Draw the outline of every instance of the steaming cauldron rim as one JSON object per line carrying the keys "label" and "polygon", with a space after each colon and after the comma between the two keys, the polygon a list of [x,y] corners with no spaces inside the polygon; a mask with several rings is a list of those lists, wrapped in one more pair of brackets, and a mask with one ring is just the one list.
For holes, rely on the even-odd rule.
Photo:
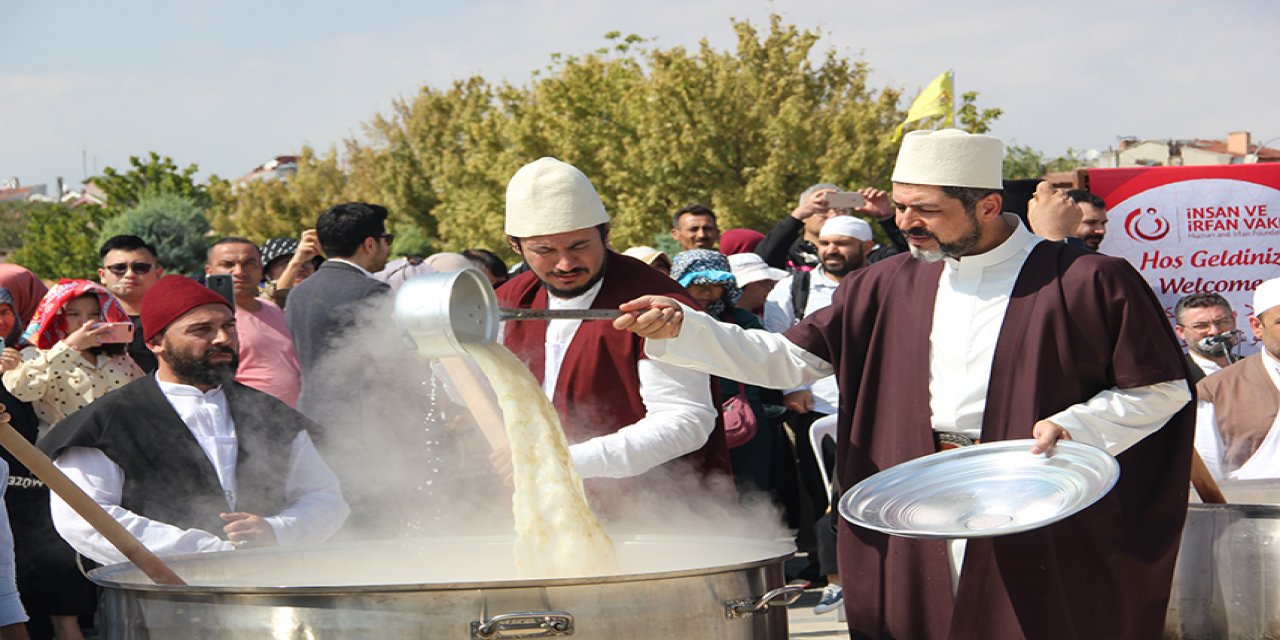
{"label": "steaming cauldron rim", "polygon": [[[337,585],[284,585],[262,586],[188,584],[184,585],[160,585],[149,582],[133,564],[125,562],[96,568],[88,572],[89,579],[103,588],[177,595],[261,595],[328,596],[367,593],[385,593],[595,585],[662,580],[737,572],[766,566],[789,559],[796,553],[790,539],[769,540],[758,538],[715,536],[640,535],[636,536],[614,536],[619,544],[634,543],[689,541],[749,544],[761,551],[755,559],[731,564],[701,566],[671,570],[612,575],[557,578],[526,578],[499,580]],[[256,556],[268,557],[314,553],[327,555],[338,554],[345,548],[367,550],[372,546],[403,547],[405,540],[263,548],[169,556],[164,559],[182,576],[183,564],[216,561],[220,556],[243,560]],[[474,536],[466,538],[439,538],[433,540],[464,544],[480,544],[511,540],[511,536]],[[112,578],[119,575],[139,576],[137,582],[122,581]]]}

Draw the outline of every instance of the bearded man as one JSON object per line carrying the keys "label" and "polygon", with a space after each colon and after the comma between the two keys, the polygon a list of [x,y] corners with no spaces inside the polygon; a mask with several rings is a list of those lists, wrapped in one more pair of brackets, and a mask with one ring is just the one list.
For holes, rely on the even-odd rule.
{"label": "bearded man", "polygon": [[[731,475],[728,452],[708,376],[643,358],[641,338],[613,330],[606,321],[551,320],[508,323],[503,327],[505,345],[530,368],[557,410],[570,445],[568,453],[582,477],[596,496],[614,487],[622,494],[630,490],[605,480],[634,477],[679,458],[703,475],[715,471]],[[505,227],[513,250],[521,255],[530,270],[509,280],[496,292],[503,307],[542,309],[611,309],[642,293],[658,293],[696,304],[675,281],[640,261],[612,251],[607,244],[609,216],[588,178],[573,166],[552,158],[542,158],[519,169],[508,184]]]}
{"label": "bearded man", "polygon": [[[339,529],[349,512],[336,477],[316,451],[307,432],[315,425],[276,398],[233,381],[238,365],[238,343],[234,311],[223,297],[185,277],[172,275],[159,279],[142,303],[141,316],[147,347],[159,358],[156,374],[138,379],[62,420],[40,444],[56,465],[155,554],[170,555],[323,541]],[[125,557],[55,494],[52,499],[53,522],[60,535],[79,553],[103,564],[125,561]]]}
{"label": "bearded man", "polygon": [[1018,534],[953,542],[889,536],[842,522],[837,545],[850,633],[853,638],[1160,638],[1186,509],[1194,412],[1184,364],[1159,302],[1128,262],[1037,238],[1014,215],[1002,213],[1002,143],[993,137],[946,130],[911,132],[904,138],[893,175],[892,202],[910,250],[844,277],[830,305],[780,335],[725,326],[672,301],[650,296],[625,304],[615,326],[646,337],[649,357],[766,387],[790,387],[835,373],[840,393],[837,428],[837,483],[846,489],[880,470],[965,442],[1034,438],[1028,455],[1049,453],[1058,439],[1073,439],[1116,454],[1122,470],[1117,486],[1087,510],[1054,524]]}

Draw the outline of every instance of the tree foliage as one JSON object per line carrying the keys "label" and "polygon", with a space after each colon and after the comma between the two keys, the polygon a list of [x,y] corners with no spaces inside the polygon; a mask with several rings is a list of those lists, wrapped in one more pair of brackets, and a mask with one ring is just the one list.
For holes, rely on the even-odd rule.
{"label": "tree foliage", "polygon": [[[505,184],[519,166],[543,156],[555,156],[580,168],[593,182],[613,219],[613,243],[620,248],[648,241],[668,228],[670,214],[684,204],[701,201],[716,210],[722,227],[768,228],[793,207],[798,194],[811,184],[825,180],[851,188],[887,185],[897,147],[891,132],[904,116],[899,89],[869,87],[869,65],[831,52],[814,56],[820,34],[786,24],[775,14],[763,30],[748,22],[732,22],[738,40],[732,51],[716,50],[710,46],[659,48],[639,36],[607,33],[605,47],[583,55],[557,55],[525,84],[493,83],[481,77],[462,79],[445,88],[424,86],[415,97],[394,101],[388,113],[376,115],[364,125],[363,137],[345,142],[341,165],[332,154],[299,162],[299,175],[288,182],[250,185],[233,192],[213,186],[215,230],[257,237],[294,234],[328,205],[344,200],[373,200],[391,209],[391,229],[402,236],[412,229],[435,248],[446,251],[478,246],[504,251]],[[966,94],[961,119],[969,128],[982,131],[1000,110],[979,110],[974,93]],[[306,185],[306,171],[316,179]]]}
{"label": "tree foliage", "polygon": [[9,258],[11,262],[24,266],[43,279],[52,280],[64,277],[75,278],[96,279],[96,270],[100,263],[98,254],[100,231],[109,213],[101,207],[89,204],[76,206],[60,203],[31,203],[24,209],[25,226],[22,232],[22,246]]}
{"label": "tree foliage", "polygon": [[205,207],[209,205],[209,198],[204,186],[196,182],[194,177],[198,170],[197,164],[192,164],[180,170],[171,158],[150,151],[145,161],[134,155],[129,158],[130,167],[123,172],[107,166],[101,175],[89,179],[107,195],[106,207],[117,212],[136,206],[148,195],[162,193],[176,194],[188,198],[198,206]]}
{"label": "tree foliage", "polygon": [[338,163],[336,150],[320,157],[309,147],[304,147],[298,157],[296,174],[286,180],[252,182],[236,186],[224,180],[211,179],[208,191],[212,203],[209,214],[211,228],[218,236],[242,236],[258,242],[274,237],[298,237],[302,230],[314,227],[317,216],[329,206],[351,199],[347,194],[348,178]]}
{"label": "tree foliage", "polygon": [[117,235],[137,235],[156,248],[158,261],[167,271],[184,274],[202,273],[206,259],[209,225],[203,209],[190,197],[171,193],[158,193],[145,196],[137,205],[110,219],[103,225],[100,242]]}
{"label": "tree foliage", "polygon": [[1072,149],[1068,149],[1064,155],[1048,159],[1045,154],[1031,147],[1023,145],[1011,144],[1006,147],[1003,168],[1004,179],[1037,179],[1049,173],[1071,171],[1085,165],[1080,153]]}

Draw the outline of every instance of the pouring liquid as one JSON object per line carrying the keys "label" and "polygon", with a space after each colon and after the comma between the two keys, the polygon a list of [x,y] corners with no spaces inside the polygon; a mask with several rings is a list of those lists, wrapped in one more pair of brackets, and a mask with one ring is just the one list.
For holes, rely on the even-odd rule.
{"label": "pouring liquid", "polygon": [[497,342],[464,343],[466,350],[490,381],[502,411],[512,459],[514,492],[513,511],[515,526],[515,562],[521,576],[543,578],[614,574],[618,572],[617,554],[613,541],[605,532],[587,503],[581,479],[570,460],[567,443],[556,412],[532,374],[512,353]]}

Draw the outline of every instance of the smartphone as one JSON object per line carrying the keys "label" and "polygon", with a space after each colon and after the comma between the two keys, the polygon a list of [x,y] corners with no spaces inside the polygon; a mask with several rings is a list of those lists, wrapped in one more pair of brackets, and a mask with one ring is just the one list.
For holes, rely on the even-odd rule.
{"label": "smartphone", "polygon": [[134,327],[133,322],[113,322],[109,323],[103,323],[98,326],[106,327],[96,334],[102,343],[129,343],[133,341]]}
{"label": "smartphone", "polygon": [[866,201],[864,197],[860,194],[855,192],[832,192],[826,194],[826,200],[829,208],[840,209],[855,209],[862,206]]}
{"label": "smartphone", "polygon": [[223,297],[234,309],[235,305],[235,295],[233,285],[232,275],[228,274],[217,274],[215,275],[206,275],[205,280],[206,286]]}

